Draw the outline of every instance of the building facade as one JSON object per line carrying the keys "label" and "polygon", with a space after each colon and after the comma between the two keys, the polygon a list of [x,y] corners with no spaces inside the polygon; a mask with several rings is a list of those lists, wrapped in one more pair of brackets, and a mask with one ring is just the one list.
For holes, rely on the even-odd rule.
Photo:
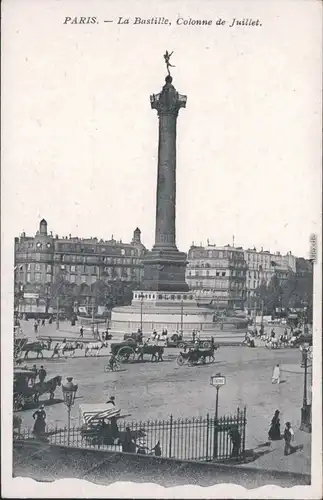
{"label": "building facade", "polygon": [[261,283],[264,282],[268,284],[273,276],[276,275],[280,281],[287,279],[289,272],[296,272],[296,257],[290,252],[283,256],[280,252],[272,253],[263,249],[259,250],[253,248],[244,251],[245,260],[248,268],[246,277],[247,305],[248,308],[252,308],[257,294],[257,290]]}
{"label": "building facade", "polygon": [[40,222],[39,229],[34,236],[27,236],[23,232],[19,238],[15,238],[15,289],[31,294],[36,291],[41,295],[56,282],[62,279],[77,286],[84,285],[88,287],[99,281],[106,283],[121,282],[132,284],[140,284],[143,272],[142,259],[147,250],[141,242],[141,233],[139,228],[135,229],[131,243],[123,243],[112,238],[108,241],[99,240],[95,238],[62,237],[54,236],[47,229],[47,223],[44,219]]}
{"label": "building facade", "polygon": [[229,245],[222,247],[218,247],[214,245],[208,245],[205,247],[192,245],[188,253],[188,262],[186,272],[186,280],[190,289],[196,293],[196,298],[202,303],[212,304],[215,308],[224,309],[243,309],[246,298],[246,274],[247,268],[244,256],[244,252],[242,248],[236,248]]}

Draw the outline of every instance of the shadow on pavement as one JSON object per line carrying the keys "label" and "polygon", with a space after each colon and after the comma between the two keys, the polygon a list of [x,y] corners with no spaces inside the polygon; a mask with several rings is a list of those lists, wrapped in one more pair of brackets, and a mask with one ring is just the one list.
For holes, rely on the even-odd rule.
{"label": "shadow on pavement", "polygon": [[25,404],[23,409],[17,410],[19,412],[27,410],[30,410],[39,408],[40,405],[44,405],[45,407],[52,406],[56,404],[59,404],[64,402],[64,400],[60,398],[53,398],[55,399],[47,400],[39,400],[39,402],[38,404],[32,403],[27,403]]}
{"label": "shadow on pavement", "polygon": [[245,451],[245,455],[243,461],[240,462],[245,463],[249,463],[253,462],[262,456],[266,455],[273,452],[273,449],[260,451],[255,451],[254,449],[250,449]]}
{"label": "shadow on pavement", "polygon": [[303,450],[304,446],[302,443],[301,445],[293,446],[292,446],[289,454],[293,454],[297,452],[298,451],[299,451]]}

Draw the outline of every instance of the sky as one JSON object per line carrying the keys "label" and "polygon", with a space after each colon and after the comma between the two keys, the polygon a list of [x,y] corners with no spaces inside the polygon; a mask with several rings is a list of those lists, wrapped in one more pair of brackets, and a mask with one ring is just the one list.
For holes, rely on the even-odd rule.
{"label": "sky", "polygon": [[[142,241],[148,248],[154,244],[158,133],[157,111],[150,109],[149,95],[161,91],[166,73],[163,57],[165,50],[174,51],[172,73],[176,89],[187,96],[187,107],[179,112],[177,136],[177,247],[186,252],[192,243],[232,244],[234,234],[235,246],[254,247],[308,256],[310,233],[321,232],[321,35],[314,2],[207,2],[202,3],[169,1],[154,5],[147,2],[46,2],[13,0],[4,2],[3,83],[3,125],[2,210],[6,240],[13,246],[13,238],[23,232],[34,236],[41,218],[45,218],[53,234],[110,239],[111,235],[126,242],[131,240],[133,231],[138,226],[142,232]],[[171,20],[171,26],[132,25],[133,17],[165,16]],[[64,25],[65,16],[96,16],[100,24]],[[213,26],[178,26],[177,17],[213,20]],[[262,27],[227,27],[234,18],[260,19]],[[120,16],[130,17],[130,24],[103,23],[105,19],[115,20]],[[225,26],[215,26],[219,17],[228,21]]]}

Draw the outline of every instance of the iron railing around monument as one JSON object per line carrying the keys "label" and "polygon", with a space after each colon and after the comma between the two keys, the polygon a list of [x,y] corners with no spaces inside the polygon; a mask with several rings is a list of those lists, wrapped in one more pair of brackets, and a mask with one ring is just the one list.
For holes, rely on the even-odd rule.
{"label": "iron railing around monument", "polygon": [[[245,449],[246,423],[246,408],[242,410],[238,409],[236,415],[224,416],[217,420],[208,414],[204,417],[175,419],[171,416],[166,420],[157,420],[118,422],[118,439],[111,435],[105,429],[104,434],[96,428],[72,427],[69,433],[67,428],[47,428],[44,435],[36,438],[31,429],[23,429],[15,434],[14,439],[25,440],[31,440],[40,439],[45,440],[49,444],[120,452],[124,451],[133,452],[140,452],[140,447],[145,449],[146,453],[156,454],[155,444],[159,443],[161,457],[178,459],[182,460],[209,461],[215,460],[222,461],[233,459],[239,461],[243,460]],[[125,446],[126,427],[129,427],[135,443],[132,449]]]}

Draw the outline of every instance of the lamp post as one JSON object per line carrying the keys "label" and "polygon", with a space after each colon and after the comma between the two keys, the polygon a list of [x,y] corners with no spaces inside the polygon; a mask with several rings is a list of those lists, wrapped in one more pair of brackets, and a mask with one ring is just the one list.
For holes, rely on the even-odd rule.
{"label": "lamp post", "polygon": [[73,381],[73,377],[67,377],[67,383],[66,385],[62,385],[63,396],[65,405],[67,406],[68,412],[68,430],[67,443],[69,447],[70,441],[70,418],[71,408],[74,404],[75,400],[76,392],[78,388],[78,385],[73,384],[72,379]]}
{"label": "lamp post", "polygon": [[141,292],[139,295],[140,300],[141,298],[140,309],[140,325],[141,333],[143,333],[143,304],[144,294]]}
{"label": "lamp post", "polygon": [[303,400],[303,404],[301,410],[301,421],[300,430],[307,432],[311,432],[311,404],[308,404],[307,397],[307,376],[308,362],[309,348],[305,346],[302,349],[302,365],[304,368],[304,377]]}
{"label": "lamp post", "polygon": [[181,302],[181,333],[183,336],[183,299]]}
{"label": "lamp post", "polygon": [[57,311],[56,318],[56,330],[59,330],[59,295],[57,295],[56,300],[56,307]]}
{"label": "lamp post", "polygon": [[92,303],[92,333],[94,339],[95,336],[95,325],[94,321],[95,311],[95,299],[93,296]]}
{"label": "lamp post", "polygon": [[218,454],[218,417],[219,395],[219,391],[220,387],[225,385],[226,381],[226,377],[221,375],[221,373],[215,373],[217,374],[211,376],[210,381],[210,385],[214,386],[216,389],[216,403],[215,407],[214,430],[214,438],[213,455],[213,459],[216,459]]}

